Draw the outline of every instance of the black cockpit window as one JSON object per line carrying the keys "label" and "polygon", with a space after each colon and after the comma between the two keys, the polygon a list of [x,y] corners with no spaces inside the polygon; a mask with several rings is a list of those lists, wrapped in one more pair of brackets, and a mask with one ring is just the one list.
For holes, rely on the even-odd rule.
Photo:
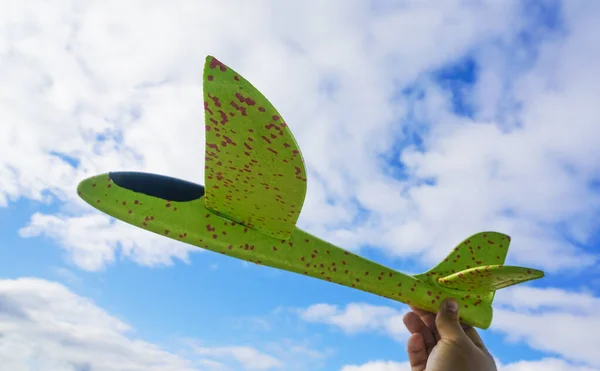
{"label": "black cockpit window", "polygon": [[204,187],[194,183],[179,179],[161,175],[138,172],[111,172],[109,175],[113,182],[119,186],[135,192],[140,193],[170,201],[182,202],[195,200],[201,198],[204,194]]}

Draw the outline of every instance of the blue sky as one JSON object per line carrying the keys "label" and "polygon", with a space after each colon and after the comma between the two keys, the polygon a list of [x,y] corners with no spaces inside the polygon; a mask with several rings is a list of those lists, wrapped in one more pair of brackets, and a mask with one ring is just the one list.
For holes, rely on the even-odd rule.
{"label": "blue sky", "polygon": [[509,263],[544,269],[548,277],[497,293],[494,324],[481,334],[503,370],[600,370],[600,359],[593,346],[600,341],[600,282],[599,257],[600,171],[597,138],[600,50],[594,39],[600,7],[593,1],[493,2],[342,1],[293,3],[261,1],[251,5],[238,1],[209,2],[73,1],[50,7],[43,2],[11,3],[11,12],[0,16],[0,141],[0,362],[15,370],[121,370],[125,364],[132,370],[295,370],[408,371],[402,316],[407,309],[403,304],[328,283],[243,262],[161,238],[110,219],[81,202],[74,191],[78,180],[110,170],[138,170],[171,175],[202,183],[204,145],[201,98],[202,67],[205,54],[215,55],[249,79],[275,104],[296,136],[306,161],[309,189],[298,227],[398,270],[420,274],[441,259],[465,236],[488,228],[512,235]]}

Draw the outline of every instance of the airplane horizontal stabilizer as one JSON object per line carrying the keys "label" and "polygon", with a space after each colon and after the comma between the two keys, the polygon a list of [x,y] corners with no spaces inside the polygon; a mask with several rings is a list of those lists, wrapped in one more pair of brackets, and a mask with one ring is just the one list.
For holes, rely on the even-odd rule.
{"label": "airplane horizontal stabilizer", "polygon": [[493,265],[487,266],[480,266],[460,271],[438,279],[439,283],[448,288],[471,292],[491,292],[517,284],[528,281],[544,277],[544,272],[539,270],[529,268],[513,266]]}

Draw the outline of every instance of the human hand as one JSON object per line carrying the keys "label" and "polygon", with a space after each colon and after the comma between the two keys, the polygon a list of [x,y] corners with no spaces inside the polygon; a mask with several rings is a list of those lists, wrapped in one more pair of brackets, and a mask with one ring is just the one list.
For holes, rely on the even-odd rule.
{"label": "human hand", "polygon": [[412,371],[497,371],[494,359],[487,350],[477,332],[473,327],[459,324],[458,303],[452,299],[446,299],[441,305],[437,315],[415,308],[411,307],[411,311],[404,316],[403,321],[411,335],[408,341],[407,348]]}

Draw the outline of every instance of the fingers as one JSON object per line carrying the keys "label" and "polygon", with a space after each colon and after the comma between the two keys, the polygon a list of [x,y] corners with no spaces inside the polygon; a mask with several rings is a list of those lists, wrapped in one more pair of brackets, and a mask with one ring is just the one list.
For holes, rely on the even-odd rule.
{"label": "fingers", "polygon": [[[438,320],[436,314],[431,313],[415,307],[410,306],[411,312],[405,315],[404,322],[408,330],[412,333],[422,333],[428,352],[430,352],[432,347],[440,340],[440,335],[436,325]],[[479,348],[487,352],[487,349],[476,329],[471,326],[463,324],[459,322],[459,325],[462,330],[462,335],[454,325],[454,331],[457,335],[457,337],[464,337],[465,335]],[[459,321],[458,311],[455,316],[456,320],[453,320],[454,314],[450,313],[450,317],[449,319],[451,323]],[[445,301],[440,308],[438,313],[444,310]],[[427,331],[421,326],[425,326],[429,331]]]}
{"label": "fingers", "polygon": [[419,316],[419,315],[413,312],[408,312],[403,318],[404,324],[411,334],[420,334],[423,340],[428,354],[430,353],[433,348],[436,344],[436,340],[434,335],[430,329],[426,325]]}
{"label": "fingers", "polygon": [[412,371],[425,371],[428,357],[428,353],[426,345],[423,337],[421,333],[413,333],[410,337],[407,343],[407,348],[410,366]]}
{"label": "fingers", "polygon": [[441,339],[443,339],[455,342],[461,341],[465,339],[466,335],[459,321],[458,304],[454,299],[446,299],[441,305],[436,317],[435,322]]}
{"label": "fingers", "polygon": [[487,349],[477,331],[471,326],[463,326],[464,331],[465,333],[474,344],[479,348],[487,351]]}
{"label": "fingers", "polygon": [[428,312],[418,308],[410,306],[411,310],[417,314],[421,319],[423,322],[430,330],[433,334],[436,341],[436,342],[440,340],[439,334],[435,323],[435,319],[436,315],[433,313]]}

